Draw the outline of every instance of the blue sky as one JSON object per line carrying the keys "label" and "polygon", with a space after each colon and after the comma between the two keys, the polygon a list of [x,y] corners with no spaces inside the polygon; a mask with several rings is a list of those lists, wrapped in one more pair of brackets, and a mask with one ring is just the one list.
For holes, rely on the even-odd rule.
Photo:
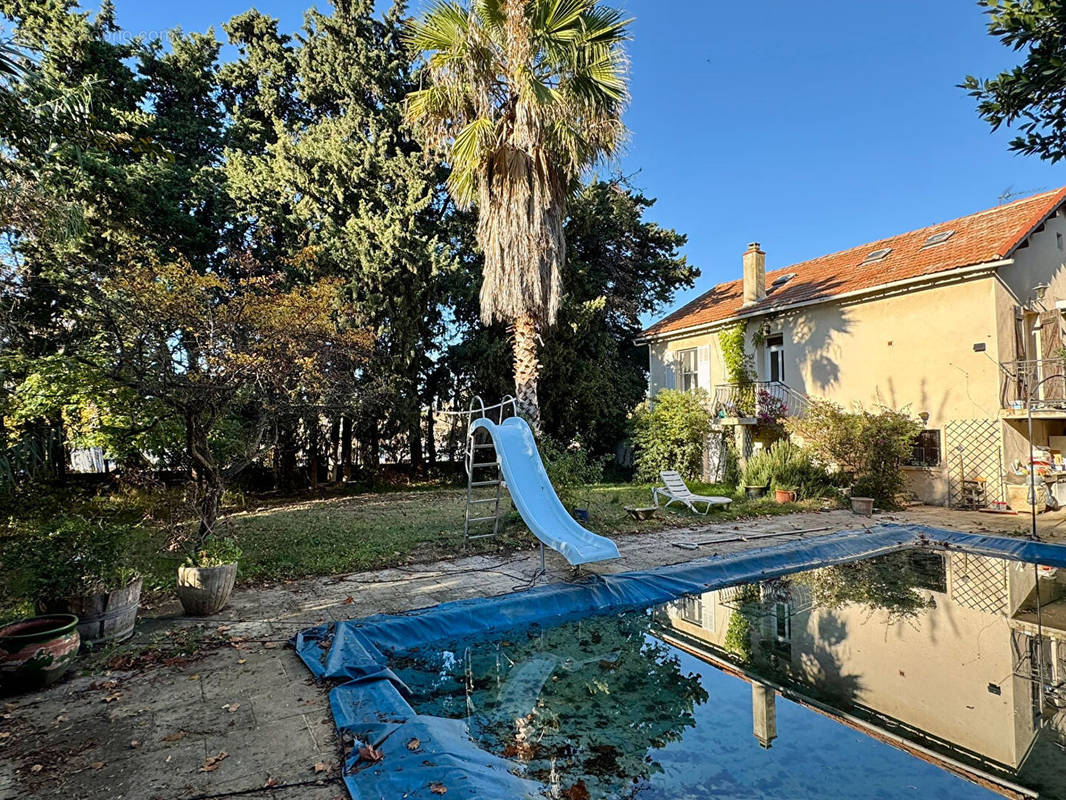
{"label": "blue sky", "polygon": [[[1005,191],[1029,193],[1066,184],[1066,167],[1009,153],[1007,132],[992,133],[976,115],[972,99],[955,87],[967,73],[990,76],[1019,58],[986,34],[986,20],[975,0],[942,0],[913,4],[847,0],[736,2],[701,0],[617,0],[635,17],[631,55],[632,103],[626,118],[632,136],[618,167],[657,202],[652,218],[689,236],[686,254],[704,272],[695,289],[679,297],[676,306],[717,282],[740,276],[740,255],[749,241],[761,241],[771,269],[995,205]],[[249,8],[249,0],[188,0],[176,3],[117,0],[119,23],[129,32],[162,31],[175,25],[198,31]],[[280,19],[287,30],[298,28],[306,0],[261,0],[255,7]]]}

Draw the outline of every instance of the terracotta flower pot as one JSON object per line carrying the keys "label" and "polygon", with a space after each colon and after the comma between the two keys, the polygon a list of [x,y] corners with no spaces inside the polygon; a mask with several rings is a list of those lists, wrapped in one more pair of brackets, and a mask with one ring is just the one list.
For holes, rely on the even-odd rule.
{"label": "terracotta flower pot", "polygon": [[80,643],[77,629],[78,617],[67,614],[53,614],[24,619],[0,628],[0,685],[6,691],[13,691],[40,688],[53,684],[64,676],[76,658]]}
{"label": "terracotta flower pot", "polygon": [[136,578],[125,586],[106,593],[65,598],[47,603],[37,610],[47,613],[66,613],[76,615],[79,619],[78,629],[82,645],[90,648],[98,644],[122,642],[133,634],[142,588],[142,578]]}
{"label": "terracotta flower pot", "polygon": [[796,501],[796,492],[792,490],[780,489],[775,489],[775,496],[776,502],[782,504]]}
{"label": "terracotta flower pot", "polygon": [[234,587],[237,570],[237,563],[210,567],[200,567],[182,566],[178,568],[177,592],[184,610],[189,616],[208,616],[217,613],[226,606]]}
{"label": "terracotta flower pot", "polygon": [[851,501],[852,511],[858,515],[871,516],[873,512],[874,499],[866,497],[856,497],[852,496]]}

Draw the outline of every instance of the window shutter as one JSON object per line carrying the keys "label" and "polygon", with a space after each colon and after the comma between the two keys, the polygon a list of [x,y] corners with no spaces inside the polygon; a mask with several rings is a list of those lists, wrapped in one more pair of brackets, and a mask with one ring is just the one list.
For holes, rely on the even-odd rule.
{"label": "window shutter", "polygon": [[664,361],[663,368],[663,376],[664,378],[663,385],[665,389],[673,390],[677,388],[677,367],[676,360],[671,357],[670,360]]}
{"label": "window shutter", "polygon": [[697,353],[697,377],[699,388],[709,391],[711,390],[711,380],[710,345],[705,345],[698,348]]}

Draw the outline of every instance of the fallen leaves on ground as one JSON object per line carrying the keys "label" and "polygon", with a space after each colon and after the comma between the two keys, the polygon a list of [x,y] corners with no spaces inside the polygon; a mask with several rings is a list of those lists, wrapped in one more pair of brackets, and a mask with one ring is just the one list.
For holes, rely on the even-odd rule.
{"label": "fallen leaves on ground", "polygon": [[97,762],[92,762],[90,766],[94,770],[99,770],[103,768],[106,764],[106,762],[100,761],[95,761]]}
{"label": "fallen leaves on ground", "polygon": [[272,788],[278,785],[278,780],[273,777],[268,777],[267,781],[264,783],[263,788]]}
{"label": "fallen leaves on ground", "polygon": [[417,738],[413,738],[407,742],[407,749],[413,752],[418,750],[420,746],[420,740]]}
{"label": "fallen leaves on ground", "polygon": [[121,699],[121,692],[116,692],[102,698],[102,702],[109,704],[113,702],[117,701]]}
{"label": "fallen leaves on ground", "polygon": [[343,602],[343,604],[347,605],[351,604],[355,601],[354,600],[353,596],[348,595]]}
{"label": "fallen leaves on ground", "polygon": [[222,706],[221,708],[231,713],[235,712],[239,709],[240,705],[239,703],[230,703]]}
{"label": "fallen leaves on ground", "polygon": [[136,749],[140,747],[142,743],[138,740],[131,740],[129,746],[132,749]]}
{"label": "fallen leaves on ground", "polygon": [[380,762],[384,757],[383,752],[368,745],[364,745],[359,748],[359,755],[361,759],[372,762]]}
{"label": "fallen leaves on ground", "polygon": [[218,769],[221,762],[228,757],[228,753],[224,751],[220,751],[217,756],[212,756],[207,758],[203,766],[200,767],[199,772],[212,772]]}
{"label": "fallen leaves on ground", "polygon": [[316,774],[323,772],[328,770],[328,765],[322,762],[318,762],[313,765],[313,769]]}
{"label": "fallen leaves on ground", "polygon": [[183,730],[180,730],[162,737],[161,741],[166,742],[175,742],[181,740],[187,736],[187,732]]}
{"label": "fallen leaves on ground", "polygon": [[39,764],[33,764],[30,769],[31,773],[40,773],[43,769],[43,765]]}
{"label": "fallen leaves on ground", "polygon": [[447,787],[443,784],[438,782],[434,782],[429,784],[430,791],[435,794],[439,795],[443,795],[447,793]]}

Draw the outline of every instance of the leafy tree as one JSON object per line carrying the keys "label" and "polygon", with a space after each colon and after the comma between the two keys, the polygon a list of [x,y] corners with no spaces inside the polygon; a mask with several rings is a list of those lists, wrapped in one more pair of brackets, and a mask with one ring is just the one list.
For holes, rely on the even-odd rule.
{"label": "leafy tree", "polygon": [[479,0],[470,4],[440,0],[409,31],[413,49],[426,53],[426,87],[410,94],[406,111],[430,150],[443,154],[451,169],[447,187],[458,206],[478,209],[477,240],[485,259],[480,302],[483,323],[506,323],[514,339],[514,372],[516,396],[523,412],[539,430],[537,339],[543,328],[556,320],[561,294],[561,268],[566,256],[564,225],[567,202],[582,172],[602,156],[614,153],[623,137],[622,111],[627,99],[623,46],[627,23],[620,13],[593,0],[560,3],[555,0]]}
{"label": "leafy tree", "polygon": [[[2,98],[6,120],[0,134],[0,223],[6,245],[0,249],[3,348],[1,368],[6,408],[18,402],[14,387],[48,381],[35,378],[36,367],[91,334],[69,324],[68,311],[76,305],[79,286],[109,271],[131,239],[125,234],[142,194],[130,165],[160,158],[146,143],[145,94],[129,64],[137,56],[137,44],[110,42],[108,36],[115,30],[112,6],[105,1],[94,18],[73,11],[70,3],[0,1],[0,12],[15,23],[19,44],[35,54],[31,65],[9,80]],[[50,472],[61,477],[65,462],[63,404],[59,396],[51,406],[37,402],[37,417],[23,417],[19,426],[4,433],[22,449],[35,449],[30,440],[48,441]]]}
{"label": "leafy tree", "polygon": [[1012,150],[1056,162],[1066,156],[1066,47],[1066,3],[1061,0],[978,0],[989,17],[988,32],[1015,52],[1025,54],[1022,63],[991,78],[967,77],[960,86],[978,101],[977,108],[979,114],[995,131],[1003,125],[1015,127],[1021,132],[1009,142]]}
{"label": "leafy tree", "polygon": [[922,423],[905,412],[883,407],[870,411],[857,404],[851,413],[832,401],[812,399],[805,416],[789,418],[785,423],[789,433],[798,436],[823,464],[836,468],[845,482],[852,482],[852,495],[873,497],[883,508],[895,508],[898,504],[896,496],[904,487],[905,481],[901,467],[912,451],[914,440],[922,430]]}
{"label": "leafy tree", "polygon": [[[137,396],[156,405],[157,418],[173,418],[183,429],[186,459],[196,482],[200,540],[204,540],[213,533],[226,481],[250,463],[264,447],[273,416],[310,404],[314,408],[328,407],[346,392],[370,349],[370,337],[347,324],[352,308],[339,302],[340,282],[330,279],[288,289],[278,275],[263,274],[237,279],[202,274],[181,263],[153,265],[128,264],[85,296],[78,321],[97,330],[91,346],[73,356],[77,363],[93,372],[96,379],[118,390],[132,390]],[[239,435],[221,435],[234,423],[240,427]]]}
{"label": "leafy tree", "polygon": [[421,411],[425,373],[430,366],[427,355],[440,328],[437,280],[449,262],[435,232],[443,211],[439,167],[427,161],[403,123],[402,102],[412,86],[407,51],[400,38],[404,6],[398,3],[381,19],[376,18],[371,0],[335,2],[332,16],[310,10],[299,46],[277,32],[277,21],[251,11],[228,22],[225,29],[240,49],[240,59],[224,69],[224,93],[233,116],[234,144],[226,169],[232,195],[251,231],[254,251],[288,260],[292,276],[333,276],[343,279],[361,325],[375,333],[375,349],[346,411],[356,418],[357,433],[366,446],[365,463],[377,464],[380,439],[401,434],[408,438],[412,463],[422,460]]}
{"label": "leafy tree", "polygon": [[633,417],[633,441],[636,457],[637,479],[647,482],[656,481],[661,470],[675,470],[688,479],[698,478],[702,471],[702,457],[712,422],[707,407],[706,391],[686,392],[664,389],[656,395],[654,401],[643,404]]}

